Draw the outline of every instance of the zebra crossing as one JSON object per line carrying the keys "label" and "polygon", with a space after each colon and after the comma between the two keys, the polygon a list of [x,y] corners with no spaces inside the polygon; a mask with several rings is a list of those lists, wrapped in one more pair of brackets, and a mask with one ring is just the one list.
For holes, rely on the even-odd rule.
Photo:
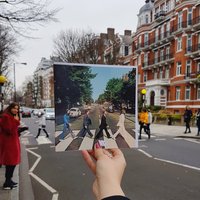
{"label": "zebra crossing", "polygon": [[[94,138],[96,130],[94,129],[95,130],[90,130],[93,135],[92,139],[91,137],[89,137],[86,133],[86,136],[82,138],[78,136],[80,132],[80,130],[74,130],[73,132],[75,136],[75,138],[72,137],[71,134],[69,134],[62,140],[58,140],[60,141],[56,144],[55,149],[57,152],[64,151],[69,150],[67,149],[74,150],[88,150],[92,149],[96,139]],[[105,133],[103,130],[103,138],[100,140],[99,140],[102,145],[106,148],[120,148],[120,143],[117,136],[116,139],[112,138],[107,138]],[[126,131],[126,133],[120,134],[127,145],[127,147],[132,148],[137,146],[136,143],[136,141],[134,137]],[[60,137],[61,131],[56,131],[55,135],[58,139]],[[111,136],[113,135],[113,134],[111,129],[107,129]]]}

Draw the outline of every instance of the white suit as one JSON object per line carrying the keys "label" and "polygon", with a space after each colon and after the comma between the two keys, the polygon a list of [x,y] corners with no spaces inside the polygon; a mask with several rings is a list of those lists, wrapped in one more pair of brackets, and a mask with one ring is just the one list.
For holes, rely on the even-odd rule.
{"label": "white suit", "polygon": [[125,114],[123,113],[121,113],[119,117],[119,121],[118,121],[117,125],[119,128],[115,134],[112,136],[116,137],[119,133],[122,135],[124,134],[125,130],[124,121],[125,123]]}

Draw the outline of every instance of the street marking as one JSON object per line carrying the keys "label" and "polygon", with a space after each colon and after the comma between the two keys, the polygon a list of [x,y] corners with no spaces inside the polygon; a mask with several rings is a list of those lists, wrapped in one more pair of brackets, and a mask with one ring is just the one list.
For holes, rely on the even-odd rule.
{"label": "street marking", "polygon": [[[70,144],[73,140],[73,137],[72,139],[70,132],[65,138],[65,139],[57,144],[55,150],[58,151],[65,151]],[[74,135],[76,136],[79,132],[79,130],[75,130],[77,131],[73,131]]]}
{"label": "street marking", "polygon": [[[84,149],[91,150],[92,149],[94,140],[92,138],[88,138],[90,137],[87,133],[83,140],[79,148],[79,150],[86,150]],[[93,135],[94,137],[95,133],[95,130],[91,130],[91,132]]]}
{"label": "street marking", "polygon": [[51,144],[52,142],[45,136],[38,136],[40,137],[36,138],[36,140],[38,143],[38,145],[45,144]]}
{"label": "street marking", "polygon": [[184,140],[198,144],[200,144],[200,142],[193,139],[184,139]]}
{"label": "street marking", "polygon": [[[104,136],[106,135],[105,130],[103,130],[104,139],[105,143],[105,148],[118,148],[116,141],[112,138],[108,138]],[[110,134],[111,137],[113,135],[111,129],[108,129],[108,131]]]}
{"label": "street marking", "polygon": [[139,151],[145,155],[150,158],[154,157],[153,156],[141,149],[138,149],[138,151]]}
{"label": "street marking", "polygon": [[37,147],[32,147],[27,149],[31,150],[35,150],[39,148]]}
{"label": "street marking", "polygon": [[27,130],[23,132],[23,134],[24,132],[23,137],[26,136],[32,136],[28,134],[30,134],[30,131],[27,131]]}
{"label": "street marking", "polygon": [[58,192],[52,187],[49,185],[35,174],[34,175],[33,171],[36,167],[40,161],[42,157],[38,154],[30,150],[30,148],[25,150],[27,150],[27,151],[37,157],[37,159],[35,163],[33,165],[29,171],[29,175],[31,176],[43,186],[49,191],[53,194],[52,199],[53,200],[58,200],[58,196],[59,196]]}
{"label": "street marking", "polygon": [[183,140],[183,138],[172,138],[175,140]]}
{"label": "street marking", "polygon": [[33,171],[40,161],[41,160],[41,156],[37,154],[29,149],[26,149],[27,151],[37,157],[37,159],[29,171],[29,172],[33,172]]}
{"label": "street marking", "polygon": [[172,164],[178,165],[181,166],[192,169],[200,171],[200,168],[188,165],[175,162],[163,159],[155,158],[153,159],[165,162]]}
{"label": "street marking", "polygon": [[154,140],[157,141],[167,141],[165,140],[167,139],[163,138],[158,139],[160,138]]}
{"label": "street marking", "polygon": [[58,198],[58,192],[44,181],[36,175],[31,172],[28,174],[31,176],[43,186],[52,193],[53,193],[53,195],[52,200],[57,200]]}

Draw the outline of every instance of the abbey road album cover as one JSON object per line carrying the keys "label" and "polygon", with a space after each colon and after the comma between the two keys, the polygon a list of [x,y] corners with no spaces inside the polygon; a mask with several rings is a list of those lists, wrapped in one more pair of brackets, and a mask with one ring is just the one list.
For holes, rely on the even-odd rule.
{"label": "abbey road album cover", "polygon": [[72,150],[91,150],[97,142],[104,148],[132,148],[138,146],[137,131],[137,107],[137,68],[132,66],[118,66],[108,65],[82,64],[54,63],[54,74],[55,106],[55,148],[57,152]]}

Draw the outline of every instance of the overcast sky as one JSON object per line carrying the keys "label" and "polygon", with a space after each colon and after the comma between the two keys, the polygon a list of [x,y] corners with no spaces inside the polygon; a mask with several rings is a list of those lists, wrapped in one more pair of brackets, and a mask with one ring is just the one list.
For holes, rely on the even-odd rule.
{"label": "overcast sky", "polygon": [[139,9],[145,4],[145,0],[79,0],[52,0],[51,7],[54,8],[62,8],[59,12],[56,17],[60,21],[56,23],[52,22],[43,27],[37,26],[38,30],[33,32],[32,31],[32,36],[40,38],[41,39],[26,39],[24,38],[20,40],[23,50],[15,60],[16,63],[25,62],[27,63],[27,66],[16,64],[16,85],[18,89],[24,81],[26,76],[33,75],[33,73],[41,59],[43,57],[49,58],[53,51],[53,40],[58,34],[61,30],[74,29],[86,30],[91,30],[95,33],[106,33],[108,27],[115,28],[115,33],[123,34],[125,29],[135,31],[137,26],[137,14],[139,13]]}

